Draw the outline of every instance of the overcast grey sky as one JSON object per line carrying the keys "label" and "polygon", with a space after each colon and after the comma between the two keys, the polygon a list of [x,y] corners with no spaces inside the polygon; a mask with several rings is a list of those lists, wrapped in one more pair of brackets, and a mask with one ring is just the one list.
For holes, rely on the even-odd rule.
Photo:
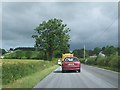
{"label": "overcast grey sky", "polygon": [[10,48],[23,47],[34,46],[34,40],[31,36],[34,34],[34,30],[42,21],[54,18],[62,19],[67,26],[71,29],[70,36],[71,40],[70,42],[70,46],[71,50],[82,48],[83,48],[84,43],[88,49],[92,49],[96,47],[100,47],[108,45],[112,45],[117,46],[118,42],[118,3],[116,2],[75,2],[72,3],[68,2],[62,2],[64,3],[56,2],[44,2],[46,3],[40,2],[35,2],[37,3],[29,2],[6,2],[2,3],[2,48],[8,49]]}

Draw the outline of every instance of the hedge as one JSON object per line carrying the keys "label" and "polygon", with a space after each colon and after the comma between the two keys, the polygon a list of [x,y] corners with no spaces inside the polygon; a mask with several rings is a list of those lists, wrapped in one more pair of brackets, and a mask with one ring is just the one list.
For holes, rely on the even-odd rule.
{"label": "hedge", "polygon": [[86,62],[86,64],[93,65],[95,64],[96,58],[88,58]]}
{"label": "hedge", "polygon": [[82,59],[83,64],[84,63],[90,65],[96,65],[105,67],[109,67],[111,70],[120,71],[120,56],[114,55],[113,56],[103,57],[98,56],[97,58],[87,58],[87,59],[86,63],[85,63],[85,59],[84,62]]}
{"label": "hedge", "polygon": [[10,53],[6,53],[4,56],[4,59],[44,59],[45,55],[44,56],[44,52],[40,51],[24,51],[18,50]]}

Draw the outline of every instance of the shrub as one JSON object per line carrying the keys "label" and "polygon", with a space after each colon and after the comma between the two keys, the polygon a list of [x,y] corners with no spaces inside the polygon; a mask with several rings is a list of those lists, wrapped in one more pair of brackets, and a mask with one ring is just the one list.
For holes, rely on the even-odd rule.
{"label": "shrub", "polygon": [[[88,58],[86,64],[93,65],[104,66],[104,68],[108,68],[115,71],[119,71],[120,73],[120,56],[114,55],[113,56],[103,57],[98,56],[97,58]],[[82,60],[82,62],[83,62],[83,61]]]}
{"label": "shrub", "polygon": [[14,59],[21,59],[22,57],[23,55],[24,57],[24,52],[20,50],[18,50],[16,51],[12,53],[11,52],[11,56],[13,54],[15,54]]}
{"label": "shrub", "polygon": [[26,56],[22,56],[21,59],[27,59],[27,57]]}
{"label": "shrub", "polygon": [[30,58],[32,54],[32,52],[30,51],[24,51],[25,53],[25,57],[27,57],[27,59],[31,59]]}
{"label": "shrub", "polygon": [[102,65],[103,67],[106,63],[106,58],[104,57],[98,57],[96,61],[97,66],[98,65]]}
{"label": "shrub", "polygon": [[8,53],[7,52],[4,56],[5,59],[21,59],[22,56],[24,56],[24,52],[23,52],[19,50],[14,52]]}
{"label": "shrub", "polygon": [[39,59],[39,52],[34,52],[34,50],[31,54],[31,57],[29,58],[34,59]]}
{"label": "shrub", "polygon": [[86,64],[94,65],[96,60],[96,58],[88,58]]}
{"label": "shrub", "polygon": [[119,65],[118,63],[118,59],[119,60],[117,56],[110,56],[110,60],[109,63],[108,63],[111,68],[117,69]]}
{"label": "shrub", "polygon": [[85,63],[85,60],[82,58],[80,58],[80,62],[83,63]]}

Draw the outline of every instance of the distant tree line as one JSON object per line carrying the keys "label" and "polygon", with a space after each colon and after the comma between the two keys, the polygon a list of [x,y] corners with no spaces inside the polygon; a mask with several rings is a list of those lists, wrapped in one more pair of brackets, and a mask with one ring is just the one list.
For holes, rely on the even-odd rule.
{"label": "distant tree line", "polygon": [[1,49],[0,47],[0,55],[2,55],[6,53],[6,50],[5,49]]}
{"label": "distant tree line", "polygon": [[[87,50],[86,48],[85,53],[86,53],[85,56],[87,57],[95,55],[97,56],[101,51],[103,51],[101,52],[107,56],[115,55],[118,54],[118,50],[119,48],[112,46],[108,46],[104,47],[101,47],[103,48],[97,47],[92,50]],[[84,49],[83,48],[81,49],[77,49],[73,50],[74,55],[78,57],[79,58],[83,58],[84,56]]]}
{"label": "distant tree line", "polygon": [[19,50],[24,51],[35,51],[37,49],[34,47],[18,47],[14,49],[12,48],[10,48],[10,49],[6,51],[7,50],[3,49],[0,48],[0,54],[2,55],[6,53]]}
{"label": "distant tree line", "polygon": [[[13,50],[15,51],[5,53],[4,56],[5,59],[38,59],[47,60],[46,56],[44,52],[45,51],[39,50],[40,51],[36,50],[35,51],[29,50],[25,50],[27,49],[23,50]],[[60,51],[55,50],[53,56],[55,58],[61,58],[62,54]]]}
{"label": "distant tree line", "polygon": [[44,59],[44,53],[41,51],[29,51],[21,50],[17,50],[9,53],[4,54],[4,58],[7,59]]}
{"label": "distant tree line", "polygon": [[[7,52],[3,49],[0,50],[4,51],[1,53],[4,54],[5,58],[9,58],[13,59],[11,58],[18,59],[42,59],[46,60],[47,59],[45,54],[44,51],[35,49],[36,48],[30,47],[18,47],[14,49],[11,49],[14,51],[10,53],[5,53]],[[97,47],[92,50],[87,50],[86,48],[85,53],[86,53],[85,56],[87,57],[96,55],[94,56],[97,56],[101,51],[103,51],[101,52],[107,56],[109,56],[118,54],[118,50],[119,48],[112,46],[105,46],[107,47],[103,47],[101,48]],[[81,49],[77,49],[73,50],[73,52],[71,53],[75,54],[73,55],[79,58],[83,58],[84,56],[84,50],[83,48]],[[58,50],[55,50],[53,56],[55,58],[61,58],[62,55],[62,52]],[[69,50],[64,52],[63,53],[67,53],[65,52],[69,53]]]}
{"label": "distant tree line", "polygon": [[18,50],[29,51],[35,51],[37,49],[34,47],[18,47],[12,50],[14,50],[14,51]]}

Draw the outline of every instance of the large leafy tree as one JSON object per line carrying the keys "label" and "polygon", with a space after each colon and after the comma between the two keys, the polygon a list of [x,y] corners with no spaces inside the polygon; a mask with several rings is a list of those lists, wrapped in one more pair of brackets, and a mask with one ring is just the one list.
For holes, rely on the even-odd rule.
{"label": "large leafy tree", "polygon": [[106,45],[108,46],[102,48],[103,53],[108,56],[115,55],[116,55],[117,50],[118,49],[113,46],[110,46]]}
{"label": "large leafy tree", "polygon": [[68,44],[70,37],[69,39],[69,34],[67,33],[71,30],[68,28],[67,29],[67,25],[63,23],[64,22],[60,19],[59,19],[53,18],[55,19],[51,19],[47,21],[43,21],[41,24],[40,23],[38,27],[36,27],[35,32],[36,30],[36,34],[31,37],[35,38],[35,47],[37,47],[37,49],[42,50],[44,51],[47,57],[47,59],[52,60],[53,54],[55,50],[58,50],[63,53],[64,52],[69,51],[69,42]]}

